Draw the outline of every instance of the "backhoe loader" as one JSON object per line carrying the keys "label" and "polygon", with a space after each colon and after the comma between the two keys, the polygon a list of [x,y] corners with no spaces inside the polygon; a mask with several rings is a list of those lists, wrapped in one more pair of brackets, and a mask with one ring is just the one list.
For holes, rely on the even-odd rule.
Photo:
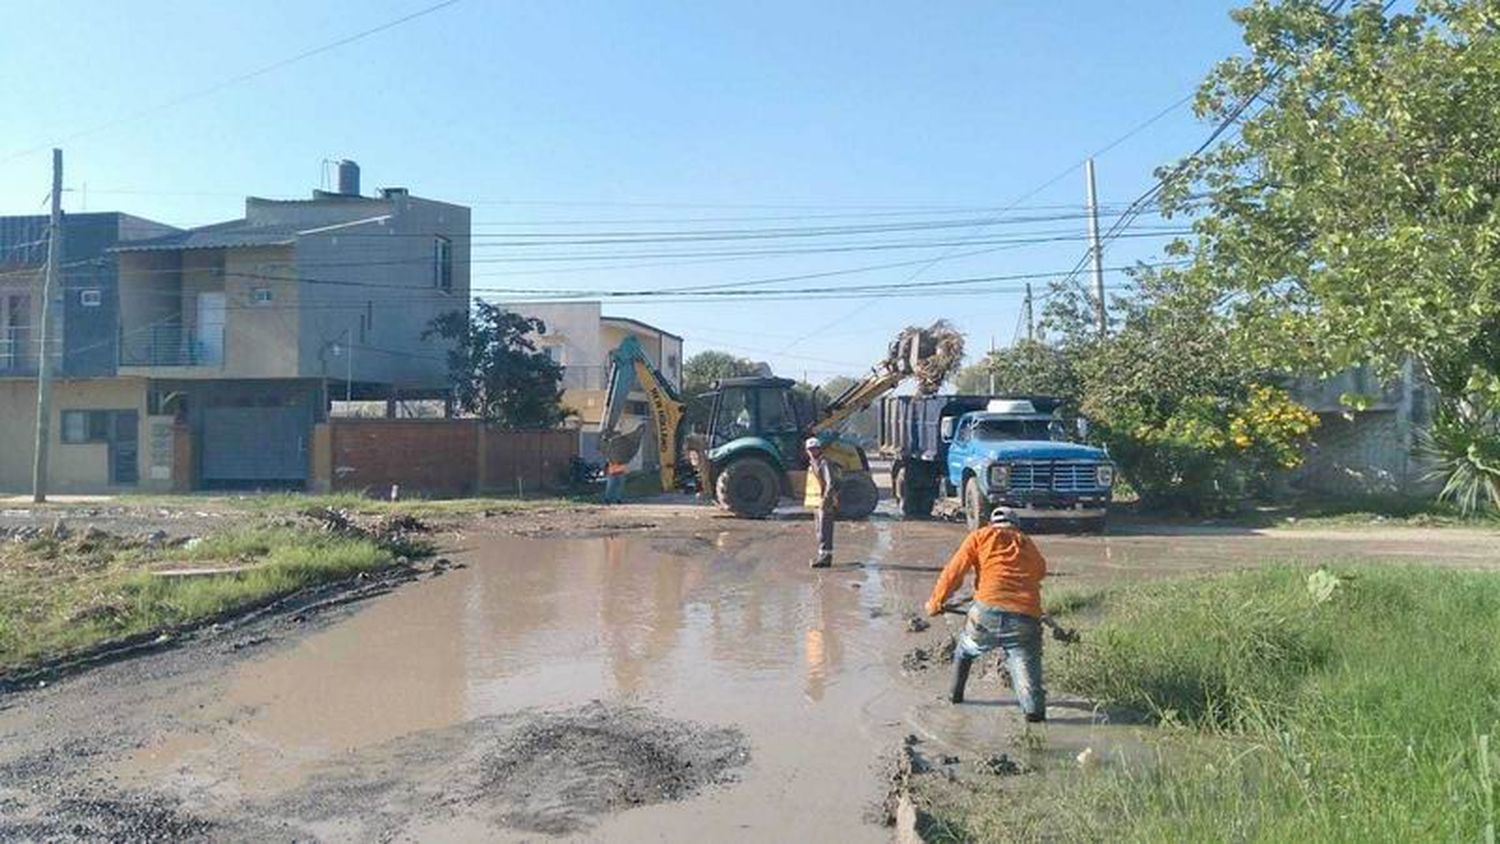
{"label": "backhoe loader", "polygon": [[[601,425],[600,450],[608,460],[624,463],[635,457],[647,427],[652,428],[652,450],[659,461],[662,490],[694,487],[737,516],[761,519],[771,514],[782,496],[801,496],[808,462],[801,443],[811,435],[825,441],[825,455],[842,469],[838,517],[851,520],[866,519],[877,507],[879,496],[863,447],[839,438],[840,425],[909,378],[916,378],[924,391],[935,390],[962,356],[962,339],[946,323],[939,323],[927,329],[906,329],[892,342],[889,355],[865,378],[817,410],[811,398],[794,390],[795,382],[786,378],[748,377],[721,379],[707,396],[713,400],[707,432],[684,432],[684,405],[676,390],[647,358],[637,341],[628,335],[610,355],[609,385]],[[637,388],[644,393],[652,424],[624,434],[619,429],[624,403]]]}

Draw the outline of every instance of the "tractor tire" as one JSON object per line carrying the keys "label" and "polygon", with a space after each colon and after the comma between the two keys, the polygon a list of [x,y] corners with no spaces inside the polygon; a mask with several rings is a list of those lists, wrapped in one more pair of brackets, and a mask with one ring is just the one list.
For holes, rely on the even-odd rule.
{"label": "tractor tire", "polygon": [[902,515],[909,518],[930,518],[934,502],[933,490],[922,482],[920,473],[913,473],[909,467],[903,466],[896,470],[893,479],[893,490]]}
{"label": "tractor tire", "polygon": [[971,477],[965,480],[963,488],[963,506],[967,528],[971,531],[976,530],[981,526],[988,523],[989,509],[988,502],[980,490],[976,477]]}
{"label": "tractor tire", "polygon": [[770,462],[758,457],[740,457],[719,472],[715,488],[716,498],[720,506],[741,517],[759,519],[769,516],[774,510],[780,498],[782,483],[781,474]]}
{"label": "tractor tire", "polygon": [[877,507],[879,499],[879,490],[869,472],[852,472],[844,477],[839,487],[837,519],[851,521],[863,520],[869,517]]}

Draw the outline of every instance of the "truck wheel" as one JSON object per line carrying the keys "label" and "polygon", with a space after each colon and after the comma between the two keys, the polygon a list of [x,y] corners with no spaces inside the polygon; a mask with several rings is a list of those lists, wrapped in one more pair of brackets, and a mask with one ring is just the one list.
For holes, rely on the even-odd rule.
{"label": "truck wheel", "polygon": [[845,474],[839,489],[838,501],[839,505],[837,517],[841,520],[862,520],[868,518],[876,508],[879,500],[878,488],[870,474],[866,472]]}
{"label": "truck wheel", "polygon": [[988,522],[988,503],[985,497],[981,492],[976,478],[970,477],[965,481],[963,489],[963,500],[966,523],[970,531],[976,530]]}
{"label": "truck wheel", "polygon": [[767,461],[758,457],[743,457],[729,464],[718,475],[715,492],[718,504],[736,515],[747,518],[764,518],[773,512],[780,497],[781,487],[780,472]]}
{"label": "truck wheel", "polygon": [[906,466],[898,468],[893,479],[893,489],[903,516],[917,518],[926,518],[930,516],[934,502],[932,491],[921,483]]}

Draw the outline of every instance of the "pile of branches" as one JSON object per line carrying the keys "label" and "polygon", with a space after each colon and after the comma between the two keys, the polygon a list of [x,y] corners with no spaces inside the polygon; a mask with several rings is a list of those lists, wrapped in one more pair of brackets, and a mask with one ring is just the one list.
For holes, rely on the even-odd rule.
{"label": "pile of branches", "polygon": [[936,393],[957,371],[962,361],[964,350],[964,337],[948,320],[938,320],[928,327],[910,326],[900,332],[890,345],[885,363],[887,368],[915,377],[919,394],[928,395]]}

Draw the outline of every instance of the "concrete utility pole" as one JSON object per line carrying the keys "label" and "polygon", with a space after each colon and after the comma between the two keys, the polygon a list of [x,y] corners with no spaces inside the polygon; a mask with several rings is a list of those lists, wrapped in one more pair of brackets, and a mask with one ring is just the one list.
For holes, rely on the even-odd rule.
{"label": "concrete utility pole", "polygon": [[1086,162],[1086,176],[1088,219],[1088,232],[1097,318],[1097,328],[1102,339],[1107,332],[1107,316],[1104,289],[1102,259],[1102,247],[1100,241],[1094,160],[1090,157]]}
{"label": "concrete utility pole", "polygon": [[38,351],[37,414],[33,472],[33,502],[40,503],[46,502],[50,435],[51,393],[51,335],[52,299],[58,284],[57,278],[62,256],[61,196],[62,192],[62,151],[54,148],[50,216],[47,259],[43,289]]}
{"label": "concrete utility pole", "polygon": [[1027,328],[1027,337],[1029,342],[1035,342],[1035,326],[1034,319],[1032,286],[1030,282],[1027,282],[1024,303],[1024,309]]}
{"label": "concrete utility pole", "polygon": [[994,368],[994,355],[996,351],[995,337],[992,333],[990,344],[990,354],[987,361],[988,365],[987,367],[989,374],[989,394],[994,395],[996,391],[996,376]]}

